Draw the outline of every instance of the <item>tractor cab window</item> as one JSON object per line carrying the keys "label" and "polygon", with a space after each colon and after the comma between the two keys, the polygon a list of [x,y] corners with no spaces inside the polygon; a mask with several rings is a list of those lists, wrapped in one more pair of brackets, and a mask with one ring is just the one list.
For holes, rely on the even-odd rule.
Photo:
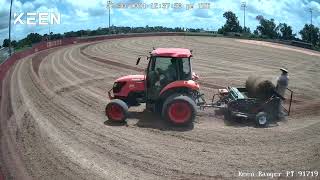
{"label": "tractor cab window", "polygon": [[181,64],[182,66],[181,70],[182,68],[181,76],[181,80],[190,80],[192,78],[191,74],[190,59],[188,58],[182,58],[182,62]]}
{"label": "tractor cab window", "polygon": [[160,86],[164,87],[166,85],[178,79],[177,77],[178,61],[176,58],[166,58],[158,57],[156,60],[155,65],[155,69],[156,71],[159,75],[159,80]]}
{"label": "tractor cab window", "polygon": [[151,59],[148,70],[148,78],[147,83],[148,93],[151,99],[156,99],[160,93],[161,89],[172,82],[179,80],[190,80],[191,76],[190,59],[188,58],[163,57],[162,57],[151,57]]}
{"label": "tractor cab window", "polygon": [[178,79],[178,73],[177,75],[178,66],[178,62],[176,58],[164,57],[152,57],[150,66],[151,65],[149,69],[149,79],[151,84],[150,85],[158,87],[163,87],[171,82],[172,82]]}

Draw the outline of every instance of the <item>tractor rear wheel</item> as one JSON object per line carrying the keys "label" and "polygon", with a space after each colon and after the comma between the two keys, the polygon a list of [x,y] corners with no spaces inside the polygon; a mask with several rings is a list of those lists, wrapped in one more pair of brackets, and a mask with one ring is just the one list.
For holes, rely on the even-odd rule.
{"label": "tractor rear wheel", "polygon": [[231,121],[232,119],[232,114],[231,110],[228,109],[230,108],[225,108],[224,111],[224,119],[228,121]]}
{"label": "tractor rear wheel", "polygon": [[128,115],[128,108],[127,104],[123,101],[119,99],[113,99],[112,101],[107,104],[106,109],[106,116],[107,116],[109,120],[116,122],[124,122],[126,119]]}
{"label": "tractor rear wheel", "polygon": [[162,112],[162,117],[172,123],[176,125],[185,125],[191,123],[195,119],[196,113],[196,105],[193,99],[188,96],[179,94],[176,94],[172,95],[166,99],[163,105]]}

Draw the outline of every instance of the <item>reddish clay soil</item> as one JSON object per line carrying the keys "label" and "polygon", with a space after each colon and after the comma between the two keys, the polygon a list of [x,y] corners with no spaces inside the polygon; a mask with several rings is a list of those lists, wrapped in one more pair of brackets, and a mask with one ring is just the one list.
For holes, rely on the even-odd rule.
{"label": "reddish clay soil", "polygon": [[[121,39],[69,46],[41,52],[19,61],[10,71],[3,82],[2,88],[0,116],[1,120],[1,155],[0,161],[1,169],[7,179],[209,179],[238,177],[239,171],[252,172],[264,171],[269,172],[277,172],[305,170],[320,170],[320,90],[319,71],[320,65],[319,56],[289,49],[244,42],[232,39],[200,37],[180,37],[152,37]],[[243,86],[247,77],[252,74],[262,75],[274,80],[279,74],[279,68],[284,66],[289,69],[290,87],[294,92],[294,100],[291,116],[280,122],[272,123],[270,128],[256,128],[251,122],[232,122],[224,120],[223,116],[210,109],[199,111],[195,123],[187,127],[173,127],[153,114],[143,111],[144,107],[132,108],[130,117],[125,125],[118,125],[108,122],[103,110],[109,101],[106,93],[117,77],[129,74],[141,74],[148,61],[142,59],[140,66],[135,66],[136,57],[141,54],[147,54],[153,47],[183,47],[193,49],[193,70],[200,75],[202,90],[208,99],[216,92],[216,88],[228,86]]]}

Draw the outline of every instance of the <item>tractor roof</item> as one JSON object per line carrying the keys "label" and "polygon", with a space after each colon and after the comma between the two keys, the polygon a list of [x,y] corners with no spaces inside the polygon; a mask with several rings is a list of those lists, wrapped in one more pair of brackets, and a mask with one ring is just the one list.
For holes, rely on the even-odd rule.
{"label": "tractor roof", "polygon": [[153,50],[151,54],[154,56],[172,57],[178,57],[182,58],[187,57],[187,58],[191,56],[192,54],[190,50],[189,49],[177,48],[158,48],[154,50]]}

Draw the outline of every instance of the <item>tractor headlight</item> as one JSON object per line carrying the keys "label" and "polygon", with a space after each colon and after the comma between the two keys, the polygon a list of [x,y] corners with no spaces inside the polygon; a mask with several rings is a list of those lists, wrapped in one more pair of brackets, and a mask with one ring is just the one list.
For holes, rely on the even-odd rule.
{"label": "tractor headlight", "polygon": [[115,82],[113,86],[113,93],[119,93],[124,85],[127,83],[125,82]]}

